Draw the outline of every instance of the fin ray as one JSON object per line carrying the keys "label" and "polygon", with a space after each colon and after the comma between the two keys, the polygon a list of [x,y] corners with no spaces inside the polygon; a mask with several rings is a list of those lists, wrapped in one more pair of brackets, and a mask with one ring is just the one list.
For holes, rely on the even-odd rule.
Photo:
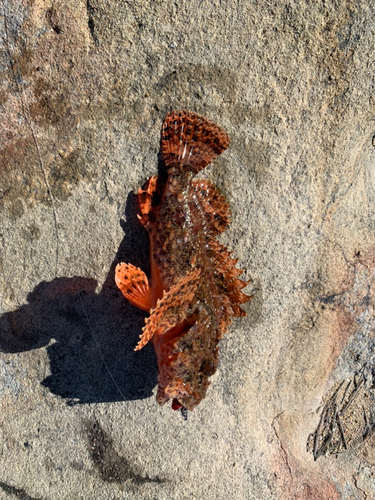
{"label": "fin ray", "polygon": [[148,228],[149,224],[150,215],[152,211],[153,198],[157,190],[157,184],[158,176],[152,176],[143,187],[138,189],[138,200],[141,212],[141,216],[138,215],[138,218],[144,227]]}
{"label": "fin ray", "polygon": [[[230,257],[231,252],[223,245],[214,239],[212,238],[209,243],[210,253],[213,264],[217,272],[216,281],[223,294],[229,299],[229,304],[226,306],[230,306],[233,312],[228,314],[227,322],[228,326],[230,322],[230,316],[242,316],[246,315],[245,311],[239,305],[245,303],[253,298],[240,291],[252,281],[244,281],[237,278],[243,271],[234,267],[237,262],[237,260]],[[227,311],[231,311],[229,307]]]}
{"label": "fin ray", "polygon": [[163,124],[161,146],[164,161],[167,168],[184,166],[196,173],[203,169],[219,155],[229,146],[230,140],[226,132],[213,122],[203,117],[191,112],[185,111],[173,111],[167,115]]}
{"label": "fin ray", "polygon": [[124,296],[132,305],[148,312],[152,306],[152,292],[146,275],[142,270],[130,264],[123,263],[116,265],[115,274],[115,278],[116,284]]}
{"label": "fin ray", "polygon": [[173,285],[167,292],[165,290],[162,298],[158,300],[155,309],[151,310],[149,318],[146,318],[146,324],[143,329],[143,333],[135,350],[139,350],[150,341],[156,332],[160,335],[171,329],[183,321],[186,317],[186,313],[195,293],[199,282],[200,270],[195,268],[187,275],[179,280],[177,284]]}

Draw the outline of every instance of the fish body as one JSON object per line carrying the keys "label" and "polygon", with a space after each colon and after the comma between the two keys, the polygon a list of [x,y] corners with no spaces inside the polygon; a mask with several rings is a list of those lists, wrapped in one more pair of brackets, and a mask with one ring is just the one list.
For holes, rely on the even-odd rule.
{"label": "fish body", "polygon": [[137,350],[151,340],[155,348],[159,368],[157,400],[161,405],[172,398],[172,408],[194,409],[205,396],[210,377],[215,373],[218,363],[218,344],[231,321],[231,317],[246,315],[239,305],[251,299],[240,290],[248,284],[238,279],[242,271],[234,267],[237,261],[230,258],[230,252],[216,240],[217,235],[226,229],[230,216],[228,203],[213,184],[206,180],[195,180],[194,176],[228,147],[229,138],[225,131],[205,118],[190,112],[176,111],[167,115],[163,124],[161,146],[163,158],[168,174],[167,179],[153,176],[138,193],[141,215],[139,219],[149,233],[151,268],[151,286],[142,270],[128,264],[119,264],[116,269],[116,282],[125,297],[134,305],[150,312],[138,345]]}

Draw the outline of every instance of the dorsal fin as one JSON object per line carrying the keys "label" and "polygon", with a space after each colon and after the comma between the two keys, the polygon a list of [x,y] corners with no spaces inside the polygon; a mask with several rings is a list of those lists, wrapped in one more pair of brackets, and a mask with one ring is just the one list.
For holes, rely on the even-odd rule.
{"label": "dorsal fin", "polygon": [[227,228],[230,218],[230,214],[229,205],[217,187],[207,180],[196,180],[191,183],[191,186],[189,192],[189,199],[193,200],[190,203],[193,212],[195,211],[199,211],[196,218],[198,220],[202,220],[203,230],[209,231],[213,235],[219,234]]}
{"label": "dorsal fin", "polygon": [[216,271],[220,272],[227,279],[227,273],[230,273],[232,269],[236,269],[234,267],[238,260],[230,257],[231,253],[226,247],[214,239],[211,239],[209,243],[209,247],[212,258]]}
{"label": "dorsal fin", "polygon": [[217,284],[222,292],[229,300],[228,311],[233,310],[229,314],[229,316],[243,316],[247,314],[241,309],[240,304],[247,302],[253,297],[244,294],[241,290],[251,282],[243,281],[236,278],[242,273],[242,271],[234,267],[238,260],[232,259],[231,260],[230,253],[226,247],[213,239],[210,239],[209,244],[209,249],[213,265],[217,273],[215,277]]}
{"label": "dorsal fin", "polygon": [[226,132],[217,125],[209,120],[192,112],[184,111],[173,111],[166,116],[162,129],[161,142],[161,147],[164,161],[168,169],[172,167],[183,167],[196,173],[208,165],[229,146],[230,140]]}

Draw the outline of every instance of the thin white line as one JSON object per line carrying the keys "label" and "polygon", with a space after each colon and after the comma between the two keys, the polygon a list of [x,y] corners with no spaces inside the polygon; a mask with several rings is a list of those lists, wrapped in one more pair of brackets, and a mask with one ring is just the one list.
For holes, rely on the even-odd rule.
{"label": "thin white line", "polygon": [[[180,141],[179,148],[179,158],[178,158],[180,161],[181,157],[181,149],[183,142],[183,136],[184,124],[182,124],[180,134],[180,138],[179,143]],[[183,154],[182,157],[183,159]]]}
{"label": "thin white line", "polygon": [[[26,112],[25,115],[30,127],[37,152],[46,187],[52,205],[56,237],[56,252],[55,275],[57,275],[59,252],[58,218],[54,200],[52,194],[43,160],[41,154],[35,131],[31,117],[29,108],[24,89],[22,77],[20,73],[18,61],[15,55],[13,53],[13,57],[17,67],[17,73],[19,84],[16,79],[16,85],[21,88],[20,94],[23,107]],[[7,47],[11,65],[14,76],[15,76],[15,68],[12,62],[12,55],[10,51],[8,30],[7,25],[7,19],[5,2],[3,0],[4,12],[4,26],[5,30]]]}
{"label": "thin white line", "polygon": [[87,312],[81,297],[81,295],[79,292],[79,296],[86,320],[89,327],[90,332],[103,363],[112,381],[117,389],[119,393],[126,402],[127,399],[121,390],[114,378],[106,362],[93,331]]}

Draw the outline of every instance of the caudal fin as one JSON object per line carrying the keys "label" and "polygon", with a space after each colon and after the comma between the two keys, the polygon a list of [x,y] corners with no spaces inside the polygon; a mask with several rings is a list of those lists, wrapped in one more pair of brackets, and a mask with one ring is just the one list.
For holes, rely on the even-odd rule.
{"label": "caudal fin", "polygon": [[209,120],[192,112],[184,111],[173,111],[167,115],[163,124],[161,138],[161,147],[164,161],[168,169],[174,167],[184,167],[196,173],[208,165],[229,146],[230,140],[228,134],[216,124]]}

